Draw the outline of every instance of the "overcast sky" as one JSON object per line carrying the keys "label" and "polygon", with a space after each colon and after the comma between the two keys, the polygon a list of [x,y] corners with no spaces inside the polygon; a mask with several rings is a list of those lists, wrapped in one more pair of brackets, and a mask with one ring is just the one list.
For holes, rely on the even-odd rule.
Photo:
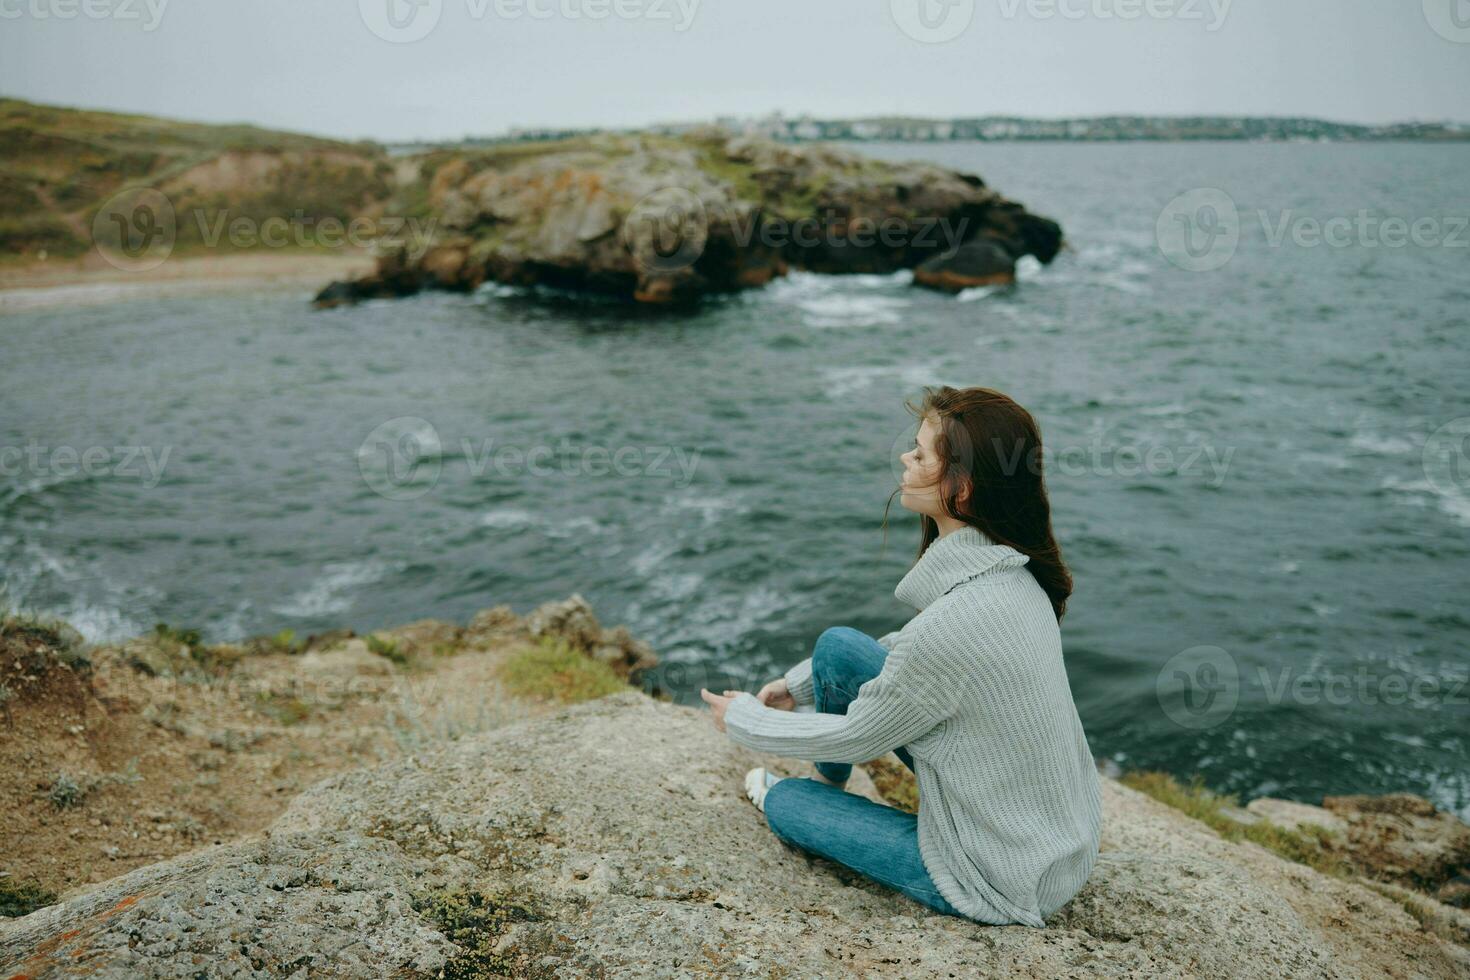
{"label": "overcast sky", "polygon": [[326,135],[397,140],[500,132],[510,126],[611,126],[780,111],[832,117],[897,114],[945,117],[1002,114],[1050,117],[1121,113],[1303,115],[1353,122],[1470,120],[1470,0],[0,0],[0,93],[41,102],[139,112],[206,121],[241,121]]}

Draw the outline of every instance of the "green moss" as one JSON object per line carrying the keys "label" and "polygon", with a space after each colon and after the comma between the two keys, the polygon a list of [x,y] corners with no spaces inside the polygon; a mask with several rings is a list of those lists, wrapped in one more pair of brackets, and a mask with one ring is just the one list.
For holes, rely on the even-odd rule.
{"label": "green moss", "polygon": [[551,978],[557,975],[554,969],[538,962],[548,953],[565,952],[565,946],[543,931],[530,940],[497,950],[501,937],[513,923],[540,922],[543,918],[530,903],[502,894],[492,895],[477,891],[460,890],[423,896],[414,901],[414,908],[461,951],[445,965],[440,975],[445,980],[474,980],[486,977],[520,977]]}
{"label": "green moss", "polygon": [[8,878],[2,878],[0,882],[0,917],[18,917],[27,915],[36,910],[54,904],[57,900],[57,895],[43,888],[37,882],[14,882]]}
{"label": "green moss", "polygon": [[162,622],[155,623],[154,636],[161,642],[166,642],[185,647],[192,653],[194,649],[202,647],[202,639],[199,630],[174,627]]}
{"label": "green moss", "polygon": [[1204,786],[1198,775],[1186,787],[1168,773],[1145,771],[1125,774],[1120,780],[1122,784],[1145,794],[1204,823],[1225,839],[1233,841],[1248,840],[1295,862],[1307,865],[1323,873],[1339,876],[1347,875],[1349,869],[1326,847],[1332,835],[1325,828],[1309,825],[1296,829],[1283,828],[1264,820],[1249,824],[1242,823],[1229,816],[1225,811],[1239,806],[1236,796],[1216,793]]}
{"label": "green moss", "polygon": [[401,647],[395,639],[374,634],[370,634],[364,639],[370,652],[386,659],[400,667],[407,667],[411,665],[412,659],[409,653]]}
{"label": "green moss", "polygon": [[305,642],[298,639],[293,629],[286,628],[271,637],[271,645],[276,651],[289,654],[301,653],[305,648]]}
{"label": "green moss", "polygon": [[502,665],[499,672],[501,680],[513,694],[539,699],[551,699],[567,703],[586,701],[628,689],[628,684],[610,667],[571,647],[563,640],[547,637],[532,646],[528,646],[512,654]]}
{"label": "green moss", "polygon": [[1400,906],[1423,927],[1434,932],[1435,916],[1424,902],[1405,892],[1368,879],[1360,879],[1360,883]]}
{"label": "green moss", "polygon": [[175,674],[187,673],[190,666],[212,674],[228,673],[247,652],[244,648],[231,644],[206,645],[199,630],[172,626],[164,623],[156,623],[152,637],[155,646],[166,654],[175,655],[182,653],[187,659],[187,663],[179,664],[173,669]]}
{"label": "green moss", "polygon": [[298,697],[263,691],[257,695],[257,710],[281,724],[287,726],[298,724],[308,719],[312,713],[311,706]]}

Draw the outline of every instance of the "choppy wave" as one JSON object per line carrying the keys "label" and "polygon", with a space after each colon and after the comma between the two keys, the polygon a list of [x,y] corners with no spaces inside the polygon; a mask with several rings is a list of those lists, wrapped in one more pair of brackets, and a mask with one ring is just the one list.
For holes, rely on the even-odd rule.
{"label": "choppy wave", "polygon": [[298,618],[312,618],[344,614],[351,610],[356,600],[355,593],[362,588],[379,582],[402,567],[402,563],[369,560],[333,562],[324,565],[319,576],[304,590],[291,597],[285,602],[273,607],[274,611],[286,616]]}
{"label": "choppy wave", "polygon": [[910,290],[911,273],[904,271],[890,275],[825,276],[806,272],[796,272],[767,287],[770,301],[798,309],[803,325],[817,329],[893,325],[901,324],[904,312],[912,301]]}
{"label": "choppy wave", "polygon": [[921,364],[903,365],[875,365],[855,367],[838,367],[822,368],[821,373],[827,394],[834,399],[864,392],[884,382],[895,382],[894,388],[909,391],[928,385],[943,383],[936,380],[933,367]]}

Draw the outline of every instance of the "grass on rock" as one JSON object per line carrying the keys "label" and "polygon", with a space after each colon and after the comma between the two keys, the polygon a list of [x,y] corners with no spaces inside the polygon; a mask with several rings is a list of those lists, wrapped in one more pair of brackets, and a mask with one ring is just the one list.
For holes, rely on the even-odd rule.
{"label": "grass on rock", "polygon": [[513,694],[529,698],[574,703],[594,699],[629,689],[627,682],[608,666],[571,647],[561,639],[547,637],[510,655],[500,669],[500,679]]}

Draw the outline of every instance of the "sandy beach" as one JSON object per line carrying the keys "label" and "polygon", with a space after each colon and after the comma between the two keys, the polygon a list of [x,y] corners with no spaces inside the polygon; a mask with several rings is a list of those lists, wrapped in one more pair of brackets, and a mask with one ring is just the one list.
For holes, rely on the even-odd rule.
{"label": "sandy beach", "polygon": [[334,280],[358,276],[372,269],[373,259],[364,252],[329,252],[311,253],[275,251],[267,252],[173,256],[153,270],[131,272],[118,269],[93,252],[78,260],[50,260],[42,262],[0,264],[0,314],[25,312],[52,307],[91,305],[162,296],[268,288],[317,289]]}

